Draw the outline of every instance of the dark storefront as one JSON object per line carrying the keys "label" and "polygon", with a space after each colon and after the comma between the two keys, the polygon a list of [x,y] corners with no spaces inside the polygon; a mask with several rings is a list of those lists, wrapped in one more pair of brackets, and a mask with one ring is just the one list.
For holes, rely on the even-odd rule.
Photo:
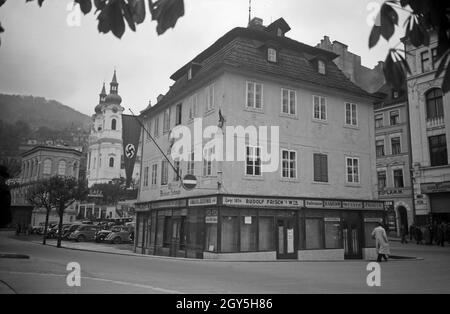
{"label": "dark storefront", "polygon": [[384,202],[368,201],[286,198],[233,196],[227,195],[216,195],[195,198],[172,200],[138,204],[137,210],[136,239],[136,252],[155,255],[195,258],[229,258],[267,260],[284,259],[323,259],[364,258],[364,250],[375,246],[370,235],[377,222],[384,218]]}
{"label": "dark storefront", "polygon": [[450,222],[450,184],[449,180],[444,182],[432,183],[421,184],[421,192],[424,194],[428,194],[430,202],[430,208],[432,221],[438,222],[438,223],[442,221],[446,222]]}

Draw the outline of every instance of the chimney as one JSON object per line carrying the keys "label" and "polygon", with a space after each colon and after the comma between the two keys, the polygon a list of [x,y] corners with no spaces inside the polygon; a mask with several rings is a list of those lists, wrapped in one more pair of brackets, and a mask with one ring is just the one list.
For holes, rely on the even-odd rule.
{"label": "chimney", "polygon": [[259,29],[264,29],[263,23],[263,19],[256,17],[253,18],[253,19],[249,21],[248,28]]}

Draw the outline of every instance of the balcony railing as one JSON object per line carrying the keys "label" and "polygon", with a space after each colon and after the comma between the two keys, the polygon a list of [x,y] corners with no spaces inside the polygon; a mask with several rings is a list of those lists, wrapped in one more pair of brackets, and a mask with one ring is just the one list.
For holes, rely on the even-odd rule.
{"label": "balcony railing", "polygon": [[427,128],[434,128],[444,126],[445,122],[444,121],[444,116],[440,116],[438,117],[428,118],[426,122],[427,126]]}

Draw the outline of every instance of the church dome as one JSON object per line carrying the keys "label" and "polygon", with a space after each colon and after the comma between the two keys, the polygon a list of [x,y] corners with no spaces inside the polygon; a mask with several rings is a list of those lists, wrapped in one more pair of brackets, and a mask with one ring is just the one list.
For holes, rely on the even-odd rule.
{"label": "church dome", "polygon": [[117,94],[110,94],[106,96],[105,101],[108,104],[115,104],[119,105],[122,101],[122,98]]}

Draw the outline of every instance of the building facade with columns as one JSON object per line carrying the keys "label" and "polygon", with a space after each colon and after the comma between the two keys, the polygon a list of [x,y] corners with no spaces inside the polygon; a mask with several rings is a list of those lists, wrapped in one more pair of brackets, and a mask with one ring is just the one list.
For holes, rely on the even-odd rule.
{"label": "building facade with columns", "polygon": [[[166,95],[160,97],[154,106],[146,109],[141,115],[150,131],[144,138],[142,172],[138,199],[135,248],[137,252],[149,254],[218,259],[265,260],[288,259],[311,260],[341,260],[345,258],[373,258],[374,244],[370,235],[374,227],[385,216],[384,203],[377,200],[373,102],[375,98],[350,81],[334,63],[335,53],[303,44],[285,36],[290,28],[283,18],[265,27],[261,19],[253,19],[247,28],[237,27],[226,34],[177,71],[171,77],[175,82]],[[176,143],[170,137],[182,128],[194,138],[183,151],[187,153],[183,159],[173,159],[170,153]],[[268,128],[267,140],[255,144],[249,140],[248,133],[252,127],[261,130]],[[197,184],[194,189],[183,188],[178,173],[195,175]],[[270,149],[271,159],[276,166],[270,170],[262,170],[268,163],[263,157],[268,144],[278,144],[279,149]],[[168,155],[176,171],[155,147],[151,136]],[[224,147],[207,144],[212,138],[223,138]],[[215,156],[231,154],[231,159],[218,160]],[[241,148],[242,157],[234,154]],[[234,141],[242,139],[241,146]],[[236,131],[241,125],[243,133]]]}
{"label": "building facade with columns", "polygon": [[448,148],[450,144],[450,97],[449,93],[443,93],[442,86],[444,72],[440,77],[435,77],[438,66],[437,55],[437,35],[432,32],[429,47],[415,47],[410,43],[405,41],[406,59],[412,72],[407,76],[408,97],[410,108],[410,116],[412,151],[412,162],[414,186],[414,201],[417,223],[423,224],[432,221],[450,221],[450,160],[448,154]]}

